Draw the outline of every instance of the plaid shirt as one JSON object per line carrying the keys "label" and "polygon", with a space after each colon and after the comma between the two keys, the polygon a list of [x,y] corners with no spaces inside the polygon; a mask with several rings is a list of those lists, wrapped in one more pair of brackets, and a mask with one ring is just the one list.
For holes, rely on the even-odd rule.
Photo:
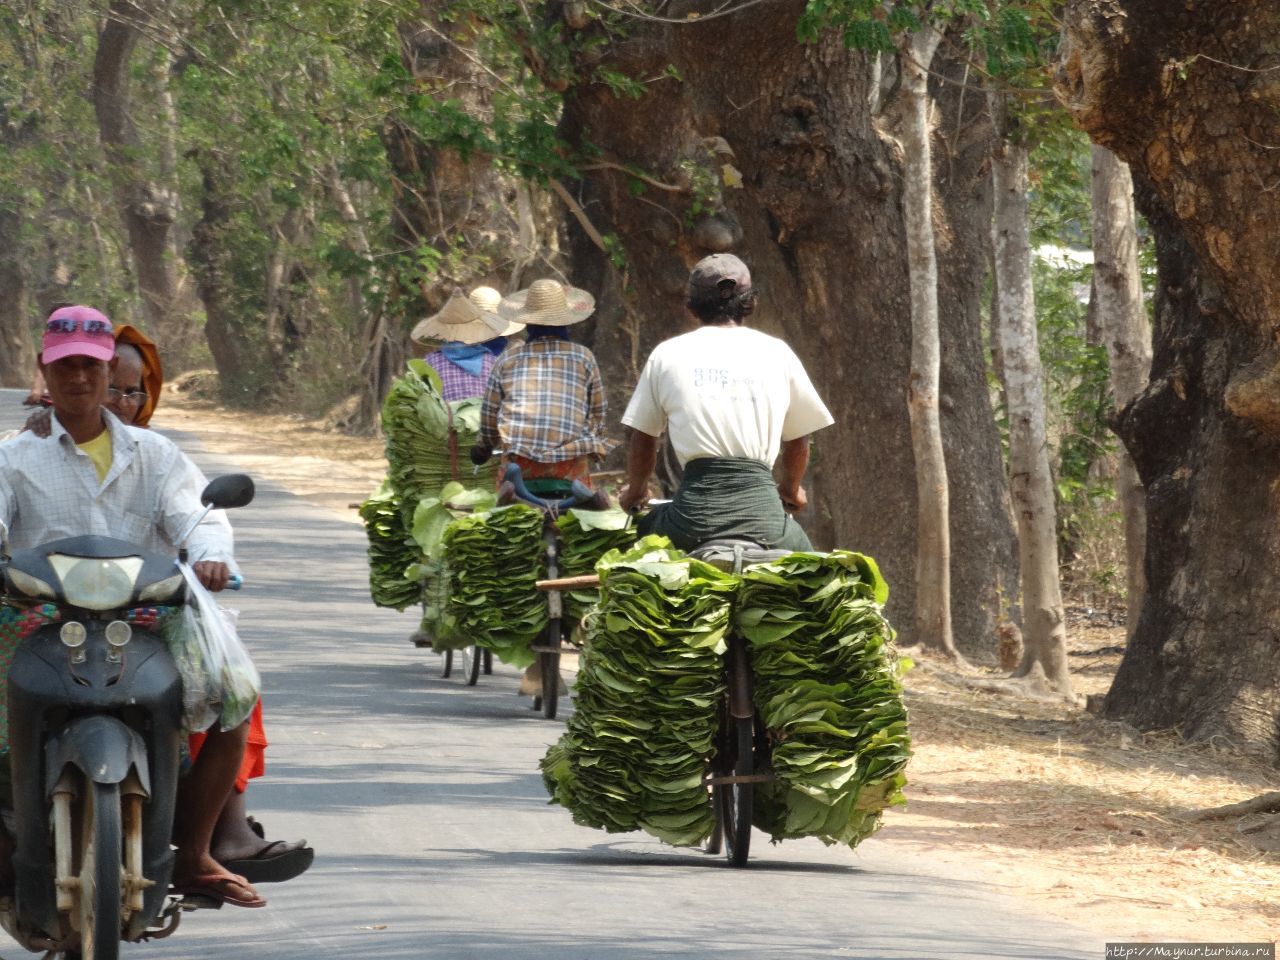
{"label": "plaid shirt", "polygon": [[542,463],[554,463],[591,455],[604,457],[617,443],[604,437],[606,402],[599,367],[590,349],[567,340],[539,339],[509,348],[498,360],[490,375],[482,406],[479,442],[495,449],[514,453]]}
{"label": "plaid shirt", "polygon": [[470,374],[449,360],[442,351],[436,350],[426,355],[424,359],[440,375],[442,387],[442,398],[447,402],[463,399],[483,396],[490,373],[498,358],[491,354],[482,358],[482,374],[478,377]]}

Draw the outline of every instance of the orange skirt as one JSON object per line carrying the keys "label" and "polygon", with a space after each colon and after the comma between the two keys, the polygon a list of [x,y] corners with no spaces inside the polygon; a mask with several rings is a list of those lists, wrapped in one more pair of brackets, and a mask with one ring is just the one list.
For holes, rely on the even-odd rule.
{"label": "orange skirt", "polygon": [[[235,784],[236,792],[243,793],[247,786],[249,780],[263,776],[265,771],[265,750],[268,745],[263,719],[261,700],[259,700],[251,713],[248,738],[243,759]],[[202,732],[190,735],[189,748],[191,758],[194,763],[208,735]]]}

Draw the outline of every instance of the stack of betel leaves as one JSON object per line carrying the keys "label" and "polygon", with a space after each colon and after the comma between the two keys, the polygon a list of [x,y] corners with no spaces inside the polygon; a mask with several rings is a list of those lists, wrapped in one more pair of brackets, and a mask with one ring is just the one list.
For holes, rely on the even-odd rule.
{"label": "stack of betel leaves", "polygon": [[748,642],[755,679],[754,698],[772,745],[772,782],[759,785],[755,793],[755,824],[776,839],[810,836],[852,847],[877,830],[884,807],[905,802],[902,791],[911,746],[900,678],[910,662],[899,661],[892,647],[893,632],[881,611],[889,590],[870,557],[838,550],[830,554],[800,553],[746,569],[735,605],[735,624]]}
{"label": "stack of betel leaves", "polygon": [[495,656],[512,666],[524,668],[536,659],[528,645],[541,634],[547,623],[547,605],[544,595],[536,589],[536,581],[541,578],[544,565],[542,541],[543,513],[526,504],[520,503],[459,517],[446,526],[443,534],[444,560],[449,583],[447,610],[453,629],[471,642],[492,650]]}
{"label": "stack of betel leaves", "polygon": [[[570,577],[594,573],[597,562],[606,554],[615,549],[622,550],[630,547],[636,538],[630,516],[619,507],[601,511],[570,509],[556,520],[559,531],[559,577]],[[598,598],[598,590],[588,587],[563,592],[565,616],[570,621],[580,621]]]}
{"label": "stack of betel leaves", "polygon": [[371,597],[376,605],[401,610],[419,601],[421,590],[418,581],[405,577],[410,567],[420,559],[419,551],[403,521],[400,499],[395,495],[388,482],[384,481],[373,495],[361,504],[359,510],[369,542],[368,550]]}
{"label": "stack of betel leaves", "polygon": [[[360,509],[369,538],[370,583],[374,604],[402,609],[420,601],[424,606],[423,630],[434,635],[441,623],[443,592],[447,582],[439,553],[431,550],[443,531],[438,509],[423,516],[420,506],[447,499],[460,503],[459,496],[443,497],[443,489],[453,483],[469,491],[493,491],[496,466],[491,464],[474,471],[467,455],[478,434],[481,402],[478,398],[447,402],[442,399],[438,374],[423,360],[410,360],[405,374],[394,382],[383,405],[381,419],[389,468],[386,482]],[[391,501],[399,512],[399,528],[390,515]]]}
{"label": "stack of betel leaves", "polygon": [[401,498],[406,511],[405,523],[412,523],[413,511],[420,500],[435,497],[448,482],[458,481],[471,488],[490,490],[495,486],[496,462],[491,461],[475,473],[467,455],[479,432],[481,400],[476,398],[447,402],[441,397],[438,373],[425,361],[410,360],[405,374],[394,382],[383,404],[381,419],[392,487]]}
{"label": "stack of betel leaves", "polygon": [[474,641],[460,631],[448,610],[449,576],[445,562],[444,531],[450,522],[469,513],[491,509],[496,503],[496,492],[489,489],[468,489],[459,482],[451,481],[442,488],[437,496],[420,500],[414,510],[411,534],[421,553],[422,560],[406,571],[406,576],[420,582],[423,611],[419,630],[431,637],[435,650],[457,649]]}
{"label": "stack of betel leaves", "polygon": [[736,579],[673,549],[664,537],[645,537],[628,550],[608,553],[596,566],[602,577],[600,605],[589,620],[588,637],[576,685],[576,708],[561,739],[549,749],[541,763],[544,782],[554,801],[568,808],[576,822],[613,832],[641,829],[671,844],[697,844],[711,833],[714,818],[703,778],[715,731],[717,705],[723,692],[723,659]]}

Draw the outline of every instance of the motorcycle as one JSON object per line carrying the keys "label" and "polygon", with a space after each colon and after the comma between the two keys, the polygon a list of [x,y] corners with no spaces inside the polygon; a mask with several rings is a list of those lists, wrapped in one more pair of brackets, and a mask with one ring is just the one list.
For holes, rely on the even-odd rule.
{"label": "motorcycle", "polygon": [[[221,906],[221,902],[183,897],[169,891],[175,856],[171,841],[181,760],[183,695],[181,676],[156,625],[155,606],[181,606],[187,599],[186,581],[171,555],[147,551],[123,540],[79,535],[0,557],[0,570],[8,603],[40,608],[47,618],[16,649],[9,675],[8,710],[13,801],[15,897],[0,902],[0,925],[27,949],[70,960],[118,960],[121,942],[167,937],[176,930],[184,909]],[[200,498],[206,510],[191,525],[187,537],[211,509],[246,506],[254,497],[253,481],[245,475],[227,475],[210,482]]]}

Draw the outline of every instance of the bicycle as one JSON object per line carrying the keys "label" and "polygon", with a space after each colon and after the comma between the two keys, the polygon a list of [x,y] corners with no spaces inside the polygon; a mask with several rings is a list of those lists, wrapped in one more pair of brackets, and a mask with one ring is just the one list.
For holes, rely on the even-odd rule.
{"label": "bicycle", "polygon": [[[548,619],[541,641],[530,645],[536,655],[542,693],[533,696],[533,710],[541,710],[546,719],[556,719],[561,686],[560,661],[564,638],[563,620],[564,614],[563,600],[559,589],[544,589],[540,584],[558,581],[559,563],[559,529],[555,521],[565,510],[600,504],[599,496],[581,481],[552,478],[532,478],[526,481],[518,464],[508,462],[502,472],[502,485],[510,484],[514,497],[543,511],[543,550],[546,580],[539,582],[539,589],[547,593]],[[569,578],[574,582],[583,578]]]}
{"label": "bicycle", "polygon": [[[469,644],[458,650],[461,672],[467,686],[475,686],[481,674],[492,675],[492,651],[473,644]],[[455,649],[448,649],[443,652],[443,663],[440,676],[446,680],[451,676]]]}
{"label": "bicycle", "polygon": [[[725,693],[718,711],[717,751],[710,763],[710,776],[704,781],[711,792],[715,824],[705,850],[715,856],[723,848],[730,863],[736,867],[743,867],[748,859],[752,826],[755,784],[771,782],[769,737],[753,701],[754,677],[746,641],[737,631],[730,631],[725,662]],[[748,566],[774,561],[789,555],[790,551],[764,548],[753,541],[737,539],[707,541],[689,552],[691,556],[725,571],[740,575]]]}
{"label": "bicycle", "polygon": [[[730,864],[742,868],[748,861],[752,828],[755,784],[771,782],[769,735],[753,703],[753,675],[746,639],[731,630],[724,664],[725,690],[717,711],[716,751],[708,762],[708,774],[703,781],[710,793],[715,823],[704,849],[708,854],[718,855],[723,849]],[[789,555],[791,551],[766,549],[753,541],[738,539],[718,539],[697,546],[688,555],[728,572],[738,574],[751,565],[775,561]],[[558,599],[560,590],[598,586],[601,580],[596,574],[577,577],[539,581],[537,587]]]}

